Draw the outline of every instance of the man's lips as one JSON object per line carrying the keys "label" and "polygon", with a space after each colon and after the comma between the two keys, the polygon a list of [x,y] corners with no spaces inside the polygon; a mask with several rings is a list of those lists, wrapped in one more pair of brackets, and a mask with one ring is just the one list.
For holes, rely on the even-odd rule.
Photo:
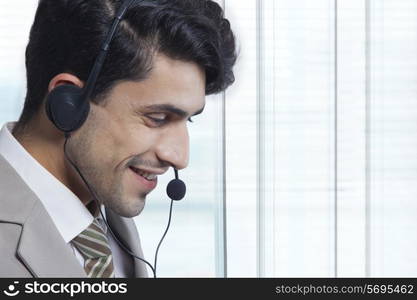
{"label": "man's lips", "polygon": [[145,186],[145,188],[150,190],[154,189],[157,185],[157,175],[154,173],[149,173],[143,170],[130,166],[132,167],[129,167],[136,179],[138,180],[141,185]]}

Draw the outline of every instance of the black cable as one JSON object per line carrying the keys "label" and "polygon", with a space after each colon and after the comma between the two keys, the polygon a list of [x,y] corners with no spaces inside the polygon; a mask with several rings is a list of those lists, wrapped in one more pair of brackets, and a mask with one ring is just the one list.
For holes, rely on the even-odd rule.
{"label": "black cable", "polygon": [[169,216],[168,224],[166,229],[158,245],[155,253],[154,266],[155,273],[156,273],[157,263],[157,257],[159,250],[161,244],[166,235],[168,230],[170,226],[171,220],[172,211],[173,203],[175,201],[171,200]]}
{"label": "black cable", "polygon": [[170,226],[172,213],[173,200],[171,200],[168,223],[165,231],[159,243],[155,253],[155,257],[154,266],[153,266],[147,261],[137,256],[121,243],[112,230],[108,224],[106,219],[103,214],[96,194],[75,163],[70,159],[66,149],[67,143],[71,136],[69,133],[65,133],[64,154],[66,158],[72,166],[77,172],[87,187],[96,202],[97,206],[104,221],[111,234],[121,248],[127,253],[133,257],[140,260],[148,265],[151,269],[153,273],[153,277],[156,278],[156,271],[157,257],[159,250],[160,245],[165,237]]}

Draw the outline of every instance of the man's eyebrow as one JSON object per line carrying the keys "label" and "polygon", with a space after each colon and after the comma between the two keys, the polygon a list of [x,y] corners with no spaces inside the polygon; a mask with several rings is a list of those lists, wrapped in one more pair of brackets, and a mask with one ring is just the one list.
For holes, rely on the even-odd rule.
{"label": "man's eyebrow", "polygon": [[[177,115],[178,117],[183,118],[187,117],[189,113],[181,109],[170,104],[160,104],[158,105],[154,105],[146,106],[145,109],[150,110],[156,111],[160,111],[169,112]],[[203,112],[205,107],[203,107],[192,115],[193,116],[195,116],[202,113]]]}

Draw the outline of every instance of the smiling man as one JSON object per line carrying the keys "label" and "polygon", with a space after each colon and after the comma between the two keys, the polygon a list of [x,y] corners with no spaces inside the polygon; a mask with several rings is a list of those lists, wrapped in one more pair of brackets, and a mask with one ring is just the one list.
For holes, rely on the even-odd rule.
{"label": "smiling man", "polygon": [[96,57],[120,6],[127,1],[117,0],[40,0],[26,52],[27,92],[24,109],[18,122],[5,124],[0,133],[0,277],[146,277],[147,273],[144,264],[124,252],[105,228],[100,211],[122,243],[139,257],[143,257],[137,230],[131,218],[143,212],[146,196],[157,186],[157,178],[171,167],[179,170],[188,166],[189,140],[187,125],[193,116],[203,112],[205,104],[205,96],[223,91],[234,81],[232,69],[236,60],[234,36],[221,8],[214,1],[198,0],[177,0],[133,1],[116,30],[101,71],[90,97],[90,110],[87,118],[81,127],[73,131],[67,143],[63,132],[55,127],[46,113],[45,105],[49,94],[64,84],[81,88],[85,86]]}

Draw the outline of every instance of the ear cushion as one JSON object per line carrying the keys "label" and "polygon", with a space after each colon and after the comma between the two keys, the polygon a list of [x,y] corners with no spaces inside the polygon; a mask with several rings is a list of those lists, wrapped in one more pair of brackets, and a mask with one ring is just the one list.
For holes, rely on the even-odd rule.
{"label": "ear cushion", "polygon": [[60,85],[50,92],[46,101],[45,107],[47,116],[58,129],[66,133],[74,131],[81,127],[88,115],[90,107],[88,100],[83,100],[83,90],[77,86],[73,85]]}

